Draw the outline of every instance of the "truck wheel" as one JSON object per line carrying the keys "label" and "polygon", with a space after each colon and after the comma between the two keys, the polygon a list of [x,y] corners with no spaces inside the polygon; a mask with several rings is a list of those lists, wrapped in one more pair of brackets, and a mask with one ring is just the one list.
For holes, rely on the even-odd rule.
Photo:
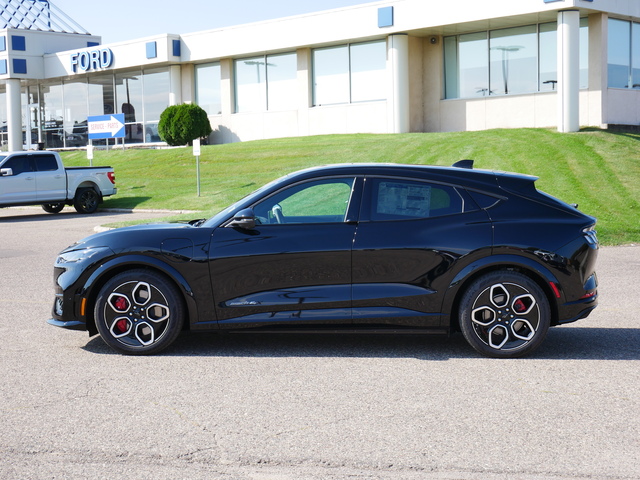
{"label": "truck wheel", "polygon": [[48,213],[54,213],[52,214],[58,213],[63,210],[64,206],[64,203],[48,203],[42,205],[43,210]]}
{"label": "truck wheel", "polygon": [[99,196],[97,192],[92,188],[82,188],[78,190],[74,199],[74,207],[78,213],[85,214],[89,214],[93,213],[97,210],[99,202]]}

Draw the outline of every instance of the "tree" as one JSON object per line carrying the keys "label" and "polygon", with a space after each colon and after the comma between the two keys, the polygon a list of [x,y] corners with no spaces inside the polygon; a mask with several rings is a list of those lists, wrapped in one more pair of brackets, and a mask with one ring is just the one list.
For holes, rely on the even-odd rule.
{"label": "tree", "polygon": [[159,134],[162,140],[173,146],[178,146],[187,144],[191,144],[192,140],[208,136],[213,131],[206,113],[202,108],[195,104],[183,104],[168,107],[161,113],[158,129]]}

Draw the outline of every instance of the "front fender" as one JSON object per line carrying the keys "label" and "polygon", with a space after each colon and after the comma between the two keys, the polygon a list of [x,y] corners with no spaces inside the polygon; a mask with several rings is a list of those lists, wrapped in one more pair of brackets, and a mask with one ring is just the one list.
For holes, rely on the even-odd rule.
{"label": "front fender", "polygon": [[[199,318],[198,310],[194,290],[190,284],[177,269],[157,258],[140,255],[125,255],[113,258],[103,263],[91,273],[76,296],[76,305],[79,305],[82,299],[86,298],[89,305],[93,306],[100,289],[108,279],[119,272],[134,268],[146,268],[160,272],[167,276],[175,283],[183,297],[188,311],[190,324],[196,323]],[[93,334],[94,330],[92,309],[88,309],[85,315],[88,330]]]}

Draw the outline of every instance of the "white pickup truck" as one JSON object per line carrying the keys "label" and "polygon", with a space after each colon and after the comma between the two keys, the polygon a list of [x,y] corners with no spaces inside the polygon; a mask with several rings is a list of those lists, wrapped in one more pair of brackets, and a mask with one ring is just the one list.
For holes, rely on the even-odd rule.
{"label": "white pickup truck", "polygon": [[112,167],[81,167],[65,168],[58,153],[46,151],[38,152],[0,152],[0,207],[30,205],[41,205],[47,213],[59,213],[66,204],[73,205],[79,213],[94,213],[103,197],[112,195],[117,192],[115,185],[115,175]]}

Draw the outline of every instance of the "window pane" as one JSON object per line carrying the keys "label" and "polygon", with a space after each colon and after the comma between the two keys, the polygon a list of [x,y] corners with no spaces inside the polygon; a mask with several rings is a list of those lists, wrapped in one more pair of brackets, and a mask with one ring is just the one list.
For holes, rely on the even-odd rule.
{"label": "window pane", "polygon": [[355,102],[379,100],[383,100],[387,98],[386,65],[386,41],[378,41],[369,43],[355,44],[351,45],[350,57],[351,63],[351,102]]}
{"label": "window pane", "polygon": [[11,168],[14,176],[16,176],[26,172],[31,172],[32,170],[31,163],[28,156],[15,156],[6,161],[3,165],[3,168]]}
{"label": "window pane", "polygon": [[102,75],[89,78],[89,83],[88,87],[89,91],[89,115],[106,115],[115,113],[115,104],[113,80],[113,75],[109,74],[110,75]]}
{"label": "window pane", "polygon": [[454,188],[440,185],[433,185],[422,182],[378,179],[374,181],[372,193],[374,197],[371,219],[375,221],[412,219],[433,217],[461,213],[463,209],[461,197],[457,193]]}
{"label": "window pane", "polygon": [[65,111],[64,116],[65,146],[70,147],[86,146],[88,137],[87,130],[88,102],[88,87],[85,79],[78,81],[65,82],[63,86],[64,97],[64,107]]}
{"label": "window pane", "polygon": [[34,157],[35,161],[36,171],[54,171],[58,169],[56,158],[52,155],[39,155]]}
{"label": "window pane", "polygon": [[294,186],[272,196],[254,207],[254,212],[263,224],[275,224],[343,222],[346,214],[353,184],[353,178],[320,180]]}
{"label": "window pane", "polygon": [[539,48],[540,52],[539,67],[539,91],[549,91],[556,90],[557,86],[557,22],[541,24],[539,28]]}
{"label": "window pane", "polygon": [[580,21],[580,66],[579,64],[580,72],[580,88],[588,88],[588,84],[589,50],[589,41],[588,18],[582,18]]}
{"label": "window pane", "polygon": [[630,22],[613,19],[609,19],[608,25],[609,29],[608,48],[608,86],[614,88],[629,88],[630,70]]}
{"label": "window pane", "polygon": [[265,57],[260,57],[248,58],[235,61],[235,75],[236,109],[236,113],[263,111],[267,110],[266,99],[266,80]]}
{"label": "window pane", "polygon": [[47,84],[41,86],[41,91],[43,100],[44,116],[44,134],[45,146],[48,148],[58,148],[63,147],[63,105],[62,84]]}
{"label": "window pane", "polygon": [[195,70],[196,96],[196,103],[210,115],[217,115],[221,114],[221,68],[219,63],[211,63],[213,64],[196,65]]}
{"label": "window pane", "polygon": [[0,85],[0,117],[3,121],[0,125],[0,145],[4,145],[8,142],[8,138],[6,122],[7,117],[6,104],[6,89],[5,85]]}
{"label": "window pane", "polygon": [[521,27],[492,31],[490,35],[490,65],[491,93],[496,95],[526,93],[537,91],[537,49],[536,26]]}
{"label": "window pane", "polygon": [[631,49],[632,55],[632,88],[636,89],[640,88],[640,24],[636,23],[632,23],[632,45]]}
{"label": "window pane", "polygon": [[158,121],[162,112],[169,106],[170,79],[169,72],[166,68],[161,70],[147,71],[143,74],[144,88],[144,119],[145,123],[154,122]]}
{"label": "window pane", "polygon": [[488,68],[488,44],[486,32],[459,35],[458,55],[459,63],[459,90],[460,98],[480,97],[489,95]]}
{"label": "window pane", "polygon": [[115,78],[116,90],[117,113],[123,113],[125,120],[125,143],[142,143],[144,138],[144,133],[141,122],[143,118],[142,77],[139,72],[125,73],[117,74]]}
{"label": "window pane", "polygon": [[297,90],[297,55],[293,53],[278,55],[271,55],[267,57],[267,72],[268,110],[288,110],[297,109],[297,103],[298,99]]}
{"label": "window pane", "polygon": [[445,99],[459,98],[458,71],[458,37],[454,36],[444,38],[444,53],[445,75]]}
{"label": "window pane", "polygon": [[349,54],[347,46],[329,48],[313,50],[314,105],[318,106],[344,103],[348,103],[350,99],[349,84]]}

